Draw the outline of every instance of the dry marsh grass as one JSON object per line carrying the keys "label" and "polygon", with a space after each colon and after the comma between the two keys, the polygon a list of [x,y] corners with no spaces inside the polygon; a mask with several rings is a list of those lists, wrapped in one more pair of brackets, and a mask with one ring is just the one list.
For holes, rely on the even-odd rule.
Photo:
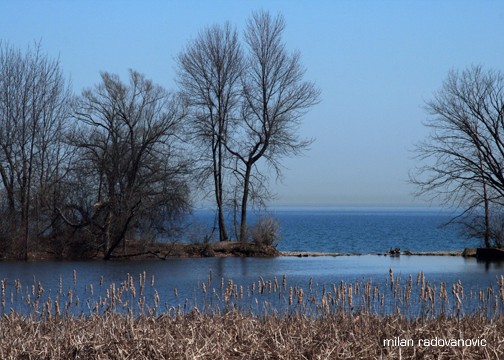
{"label": "dry marsh grass", "polygon": [[[73,284],[65,290],[61,282],[58,290],[48,298],[41,283],[23,285],[18,281],[1,280],[0,359],[333,359],[502,359],[504,352],[504,276],[497,280],[496,285],[480,291],[465,290],[460,281],[449,286],[444,283],[430,284],[421,272],[416,278],[401,279],[390,273],[386,283],[375,283],[371,280],[335,284],[331,287],[319,287],[311,280],[305,287],[291,286],[286,279],[259,280],[249,285],[235,284],[231,279],[214,281],[210,273],[208,280],[197,285],[198,300],[180,299],[182,304],[172,305],[163,302],[154,286],[155,279],[142,274],[137,278],[129,276],[120,284],[100,284],[101,290],[85,284],[89,298],[81,301],[77,295],[77,275],[73,274]],[[463,345],[432,345],[432,339],[469,341]],[[24,302],[25,311],[13,311],[17,302]],[[400,346],[401,339],[412,343]]]}
{"label": "dry marsh grass", "polygon": [[[6,316],[1,320],[0,355],[2,359],[226,359],[382,359],[416,358],[427,359],[499,359],[504,352],[504,346],[502,336],[504,328],[502,317],[493,321],[479,317],[421,320],[412,321],[398,316],[374,316],[369,314],[352,316],[336,315],[316,319],[305,316],[270,316],[259,318],[234,311],[218,315],[189,314],[174,318],[167,316],[145,316],[133,317],[119,314],[34,321],[19,315]],[[415,339],[439,337],[485,338],[487,344],[483,347],[382,347],[383,338],[392,338],[396,336]]]}

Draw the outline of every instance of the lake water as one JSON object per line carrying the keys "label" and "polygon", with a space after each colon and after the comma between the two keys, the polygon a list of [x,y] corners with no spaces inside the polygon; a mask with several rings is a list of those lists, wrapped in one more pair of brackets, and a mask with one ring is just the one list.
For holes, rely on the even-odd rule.
{"label": "lake water", "polygon": [[[384,208],[277,208],[268,212],[265,216],[272,216],[279,221],[281,239],[278,243],[278,249],[282,251],[302,251],[359,254],[383,253],[390,249],[398,248],[418,252],[427,252],[443,250],[462,250],[466,247],[476,247],[480,245],[480,241],[462,236],[460,227],[453,225],[445,226],[454,215],[450,213],[437,210]],[[214,213],[206,210],[195,211],[192,221],[199,226],[211,228],[216,223]],[[250,223],[254,223],[259,215],[251,212]],[[232,221],[228,218],[228,232],[233,235]]]}
{"label": "lake water", "polygon": [[[286,279],[287,286],[321,294],[337,284],[372,281],[383,289],[389,278],[389,270],[404,282],[412,275],[416,280],[419,273],[424,273],[427,281],[435,286],[446,283],[448,287],[460,280],[467,294],[491,287],[498,293],[497,287],[504,270],[504,264],[479,262],[475,259],[450,256],[405,256],[395,257],[375,255],[321,257],[233,258],[169,259],[165,261],[100,261],[0,262],[0,280],[4,279],[4,304],[0,312],[8,312],[10,308],[21,312],[29,299],[33,301],[39,282],[43,287],[43,299],[68,301],[70,293],[81,300],[74,312],[91,312],[90,298],[98,299],[106,297],[112,283],[119,285],[129,279],[138,287],[141,275],[145,273],[146,283],[154,282],[154,287],[145,285],[146,293],[152,298],[155,288],[165,309],[176,306],[202,306],[201,301],[208,301],[208,293],[202,294],[202,284],[206,284],[209,293],[213,287],[218,290],[209,301],[222,298],[224,289],[230,282],[249,291],[258,281],[263,282]],[[391,248],[399,247],[403,250],[419,251],[460,250],[467,246],[478,246],[477,241],[469,241],[459,236],[459,229],[438,227],[451,218],[447,213],[425,211],[371,210],[336,210],[276,209],[270,213],[280,221],[282,238],[278,245],[281,251],[307,251],[363,254],[382,253]],[[212,223],[213,216],[209,211],[195,214],[199,223]],[[278,302],[280,295],[266,298],[272,304]],[[282,296],[285,304],[285,290]]]}

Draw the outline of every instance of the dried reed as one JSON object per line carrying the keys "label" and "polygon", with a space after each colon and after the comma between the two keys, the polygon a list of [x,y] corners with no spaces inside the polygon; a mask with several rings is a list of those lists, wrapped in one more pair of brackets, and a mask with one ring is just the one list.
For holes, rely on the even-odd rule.
{"label": "dried reed", "polygon": [[[73,272],[73,286],[65,291],[60,277],[58,291],[51,294],[36,280],[23,286],[20,281],[1,280],[0,329],[0,358],[7,359],[133,358],[138,359],[250,358],[309,359],[346,358],[378,359],[387,358],[499,359],[504,352],[504,276],[497,280],[496,285],[480,291],[464,289],[460,280],[450,287],[445,283],[430,283],[421,272],[414,283],[412,275],[405,282],[390,271],[385,285],[372,279],[328,285],[317,285],[312,278],[306,287],[289,283],[287,277],[283,275],[281,287],[276,278],[269,280],[260,279],[248,285],[234,283],[232,279],[219,279],[215,286],[211,272],[207,281],[198,284],[196,299],[187,299],[174,288],[174,295],[181,302],[169,304],[161,299],[152,276],[149,285],[145,271],[136,280],[129,274],[123,282],[106,286],[101,279],[99,286],[88,285],[84,287],[88,298],[82,301],[77,295],[77,272]],[[485,340],[473,346],[425,346],[420,340],[433,338]],[[391,345],[390,339],[409,339],[415,346]]]}

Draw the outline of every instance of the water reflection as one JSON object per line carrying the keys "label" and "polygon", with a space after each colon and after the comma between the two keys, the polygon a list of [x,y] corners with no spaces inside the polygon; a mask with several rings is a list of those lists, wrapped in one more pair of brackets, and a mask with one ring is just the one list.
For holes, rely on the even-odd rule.
{"label": "water reflection", "polygon": [[145,272],[147,280],[155,283],[155,288],[167,307],[187,302],[198,303],[198,298],[201,294],[201,284],[217,287],[232,278],[233,283],[246,287],[260,279],[271,280],[275,278],[281,280],[285,274],[290,287],[306,288],[311,280],[316,290],[330,287],[343,281],[348,283],[372,280],[374,284],[386,283],[390,268],[398,278],[406,279],[423,271],[427,280],[432,284],[439,284],[443,282],[450,286],[460,280],[467,292],[496,286],[503,272],[503,263],[490,263],[478,261],[472,258],[437,256],[403,256],[397,257],[365,255],[360,256],[322,257],[234,258],[170,259],[163,261],[139,261],[35,262],[0,262],[0,279],[6,279],[7,295],[12,291],[15,280],[19,280],[22,288],[21,294],[12,294],[11,298],[16,296],[24,299],[39,283],[43,286],[45,298],[55,298],[72,290],[74,295],[84,299],[91,295],[105,297],[109,285],[113,283],[120,284],[131,274],[133,282],[138,283],[139,275]]}
{"label": "water reflection", "polygon": [[479,266],[484,266],[486,272],[487,271],[498,271],[502,272],[504,269],[504,261],[498,260],[491,260],[493,261],[483,260],[477,259],[477,263],[481,265]]}
{"label": "water reflection", "polygon": [[360,256],[316,257],[240,258],[231,257],[191,259],[169,259],[165,261],[91,261],[71,262],[59,261],[37,262],[0,262],[0,279],[19,279],[24,282],[36,280],[41,281],[47,285],[59,282],[59,274],[64,278],[71,278],[75,269],[82,282],[98,281],[103,275],[105,281],[122,281],[127,274],[135,275],[145,271],[155,276],[161,284],[176,286],[205,279],[211,271],[217,277],[233,278],[235,282],[263,277],[296,276],[302,278],[360,278],[364,276],[387,275],[390,268],[397,274],[416,274],[422,271],[433,280],[445,281],[447,277],[455,276],[463,282],[476,283],[494,280],[503,273],[504,263],[479,261],[474,258],[465,258],[457,256],[402,256],[398,257],[367,255]]}

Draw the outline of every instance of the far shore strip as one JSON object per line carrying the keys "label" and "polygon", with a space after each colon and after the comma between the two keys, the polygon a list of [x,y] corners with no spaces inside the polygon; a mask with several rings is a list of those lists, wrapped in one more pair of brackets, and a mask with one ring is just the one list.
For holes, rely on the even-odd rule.
{"label": "far shore strip", "polygon": [[[362,254],[358,253],[355,254],[341,253],[310,252],[289,251],[280,252],[280,256],[295,257],[316,257],[327,256],[331,257],[342,256],[362,256],[366,255],[387,256],[395,257],[399,256],[399,254],[377,253]],[[455,250],[450,251],[444,251],[422,252],[409,252],[400,254],[402,256],[462,256],[463,251]]]}

